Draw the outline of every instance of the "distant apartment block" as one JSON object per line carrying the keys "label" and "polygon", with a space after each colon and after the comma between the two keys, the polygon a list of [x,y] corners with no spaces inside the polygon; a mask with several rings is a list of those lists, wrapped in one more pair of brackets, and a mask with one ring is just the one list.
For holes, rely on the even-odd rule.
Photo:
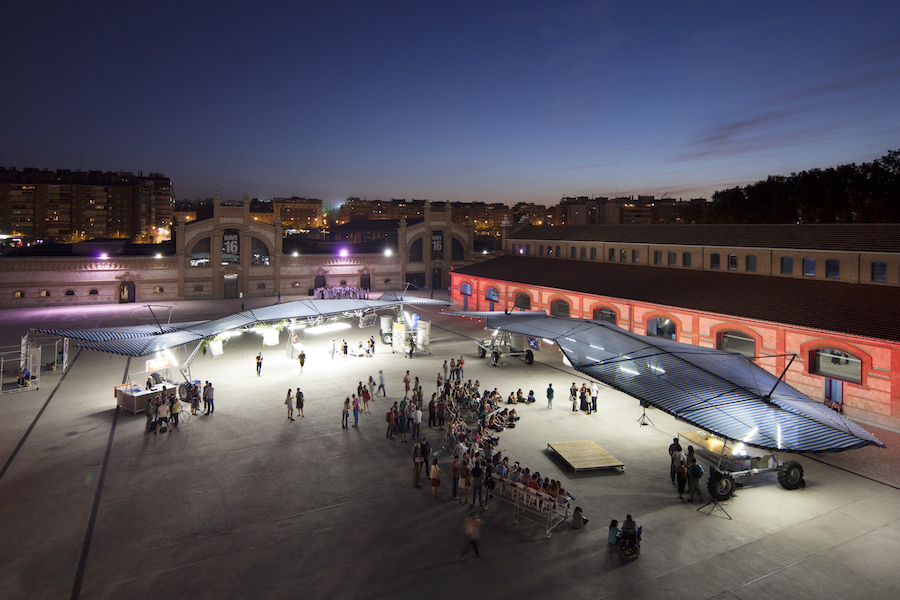
{"label": "distant apartment block", "polygon": [[145,177],[143,173],[58,170],[53,171],[28,168],[21,170],[0,167],[0,231],[30,240],[73,242],[102,237],[129,239],[136,242],[157,242],[170,238],[173,215],[173,190],[171,180],[160,173],[151,173]]}

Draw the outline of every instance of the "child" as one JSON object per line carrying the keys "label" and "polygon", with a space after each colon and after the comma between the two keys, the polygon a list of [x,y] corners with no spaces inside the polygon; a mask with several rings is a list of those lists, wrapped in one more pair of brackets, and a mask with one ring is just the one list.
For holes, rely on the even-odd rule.
{"label": "child", "polygon": [[614,519],[610,522],[608,538],[608,543],[612,545],[617,544],[619,537],[618,520]]}

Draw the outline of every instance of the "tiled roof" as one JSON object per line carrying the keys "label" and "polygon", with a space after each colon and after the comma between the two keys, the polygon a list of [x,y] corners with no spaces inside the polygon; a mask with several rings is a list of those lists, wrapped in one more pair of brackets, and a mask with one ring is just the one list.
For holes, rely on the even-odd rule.
{"label": "tiled roof", "polygon": [[900,252],[900,224],[837,224],[771,225],[743,224],[737,225],[579,225],[545,226],[529,225],[511,234],[509,240],[571,241],[735,247],[749,247],[870,252]]}
{"label": "tiled roof", "polygon": [[458,269],[456,273],[526,285],[533,285],[643,302],[861,336],[897,342],[900,336],[900,288],[892,287],[728,273],[719,273],[671,268],[506,255]]}

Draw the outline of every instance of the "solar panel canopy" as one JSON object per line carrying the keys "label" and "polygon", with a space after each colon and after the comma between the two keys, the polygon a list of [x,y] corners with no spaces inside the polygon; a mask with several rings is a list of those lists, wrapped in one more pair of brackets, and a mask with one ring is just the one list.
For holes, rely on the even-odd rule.
{"label": "solar panel canopy", "polygon": [[838,451],[869,445],[885,447],[882,441],[849,419],[803,394],[744,356],[716,349],[700,347],[665,339],[634,334],[607,322],[549,316],[540,311],[506,313],[469,311],[449,314],[487,319],[487,327],[554,341],[575,369],[689,423],[727,439],[763,449],[802,452]]}

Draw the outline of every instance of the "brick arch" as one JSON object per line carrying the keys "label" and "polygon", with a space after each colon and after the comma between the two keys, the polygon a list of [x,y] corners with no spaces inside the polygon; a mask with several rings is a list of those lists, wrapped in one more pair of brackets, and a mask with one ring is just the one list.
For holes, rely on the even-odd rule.
{"label": "brick arch", "polygon": [[264,243],[269,253],[269,256],[275,258],[275,248],[273,244],[267,239],[251,233],[249,234],[250,240],[250,248],[252,252],[253,239],[257,239]]}
{"label": "brick arch", "polygon": [[470,292],[469,297],[475,297],[477,288],[476,284],[471,281],[467,279],[460,279],[458,284],[459,286],[460,293],[462,296],[462,286],[467,283],[470,287]]}
{"label": "brick arch", "polygon": [[515,288],[509,292],[509,296],[513,305],[514,305],[517,298],[519,294],[523,294],[529,297],[530,303],[530,308],[527,310],[534,310],[535,298],[531,292],[526,289],[520,288]]}
{"label": "brick arch", "polygon": [[828,348],[842,351],[855,357],[861,361],[860,384],[847,381],[843,382],[849,385],[867,386],[868,373],[871,369],[873,363],[872,356],[858,347],[834,338],[818,338],[801,344],[798,354],[804,361],[806,366],[805,370],[806,374],[818,377],[825,377],[819,374],[810,372],[811,355],[815,350]]}
{"label": "brick arch", "polygon": [[545,311],[549,314],[552,314],[552,302],[562,301],[566,302],[569,306],[569,316],[571,317],[576,307],[576,303],[569,297],[565,295],[561,294],[553,294],[547,298],[546,307]]}

